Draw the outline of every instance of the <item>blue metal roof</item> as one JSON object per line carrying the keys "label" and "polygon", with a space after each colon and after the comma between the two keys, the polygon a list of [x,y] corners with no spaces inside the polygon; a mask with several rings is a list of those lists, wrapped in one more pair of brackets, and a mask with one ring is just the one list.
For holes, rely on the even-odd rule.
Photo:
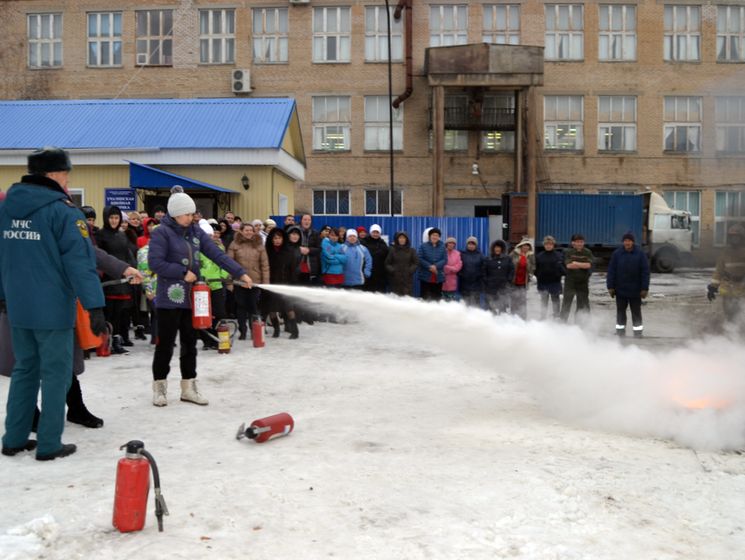
{"label": "blue metal roof", "polygon": [[47,144],[69,149],[172,148],[176,149],[225,148],[255,149],[268,148],[280,148],[295,107],[295,100],[288,98],[254,98],[248,99],[226,98],[222,99],[148,99],[0,101],[0,149],[33,149]]}
{"label": "blue metal roof", "polygon": [[146,189],[169,189],[176,185],[181,185],[186,190],[197,190],[206,189],[221,192],[230,193],[234,193],[235,191],[200,181],[134,162],[129,162],[130,166],[130,187],[135,189],[139,188]]}

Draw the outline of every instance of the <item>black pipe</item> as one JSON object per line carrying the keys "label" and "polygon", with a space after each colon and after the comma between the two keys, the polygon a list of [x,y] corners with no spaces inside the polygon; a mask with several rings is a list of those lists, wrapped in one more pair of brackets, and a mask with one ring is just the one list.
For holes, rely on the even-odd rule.
{"label": "black pipe", "polygon": [[[394,18],[400,21],[402,9],[406,9],[406,15],[404,34],[405,47],[406,83],[406,90],[392,102],[392,106],[397,109],[399,105],[411,96],[413,92],[413,58],[412,54],[413,48],[413,21],[412,4],[411,0],[399,0],[394,12]],[[389,37],[390,35],[390,23],[389,25]],[[390,54],[390,46],[389,48],[389,56]]]}

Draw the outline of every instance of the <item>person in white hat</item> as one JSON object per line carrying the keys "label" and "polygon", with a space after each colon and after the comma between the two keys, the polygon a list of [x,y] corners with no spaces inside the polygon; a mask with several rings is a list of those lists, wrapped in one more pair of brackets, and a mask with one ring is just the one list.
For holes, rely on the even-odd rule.
{"label": "person in white hat", "polygon": [[192,222],[196,207],[193,199],[176,185],[168,201],[168,214],[161,220],[160,227],[153,230],[149,246],[148,261],[149,267],[158,277],[155,305],[158,325],[158,338],[153,359],[153,404],[160,407],[167,405],[167,381],[176,335],[180,336],[181,400],[207,406],[208,402],[198,391],[196,383],[197,333],[192,326],[191,295],[192,284],[198,280],[200,271],[200,254],[202,253],[221,268],[251,287],[252,281],[243,268],[221,251],[206,232]]}
{"label": "person in white hat", "polygon": [[370,277],[366,281],[364,287],[365,291],[385,293],[386,289],[387,279],[385,264],[389,249],[387,242],[382,237],[382,230],[381,226],[377,224],[373,224],[369,230],[369,236],[359,241],[368,249],[372,259],[372,268]]}

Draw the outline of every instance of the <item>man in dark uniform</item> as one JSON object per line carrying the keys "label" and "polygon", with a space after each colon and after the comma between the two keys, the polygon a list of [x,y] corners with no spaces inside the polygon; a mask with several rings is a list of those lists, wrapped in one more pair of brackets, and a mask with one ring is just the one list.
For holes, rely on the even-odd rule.
{"label": "man in dark uniform", "polygon": [[[28,159],[28,174],[10,188],[6,199],[0,206],[0,299],[6,303],[16,361],[12,372],[1,454],[10,456],[37,448],[36,460],[49,460],[74,454],[77,446],[61,442],[65,416],[65,399],[71,380],[76,299],[90,312],[91,328],[95,335],[102,333],[106,328],[103,310],[105,303],[96,269],[96,262],[84,215],[74,205],[65,191],[71,166],[68,154],[59,148],[47,147],[32,153]],[[42,393],[42,411],[37,431],[38,442],[29,439],[39,387]]]}

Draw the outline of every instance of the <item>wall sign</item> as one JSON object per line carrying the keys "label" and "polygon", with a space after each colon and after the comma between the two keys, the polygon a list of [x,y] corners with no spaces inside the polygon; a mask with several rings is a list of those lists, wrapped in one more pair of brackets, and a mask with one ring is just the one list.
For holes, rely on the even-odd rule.
{"label": "wall sign", "polygon": [[136,194],[133,188],[105,188],[105,198],[104,202],[105,206],[116,206],[123,211],[136,211]]}

